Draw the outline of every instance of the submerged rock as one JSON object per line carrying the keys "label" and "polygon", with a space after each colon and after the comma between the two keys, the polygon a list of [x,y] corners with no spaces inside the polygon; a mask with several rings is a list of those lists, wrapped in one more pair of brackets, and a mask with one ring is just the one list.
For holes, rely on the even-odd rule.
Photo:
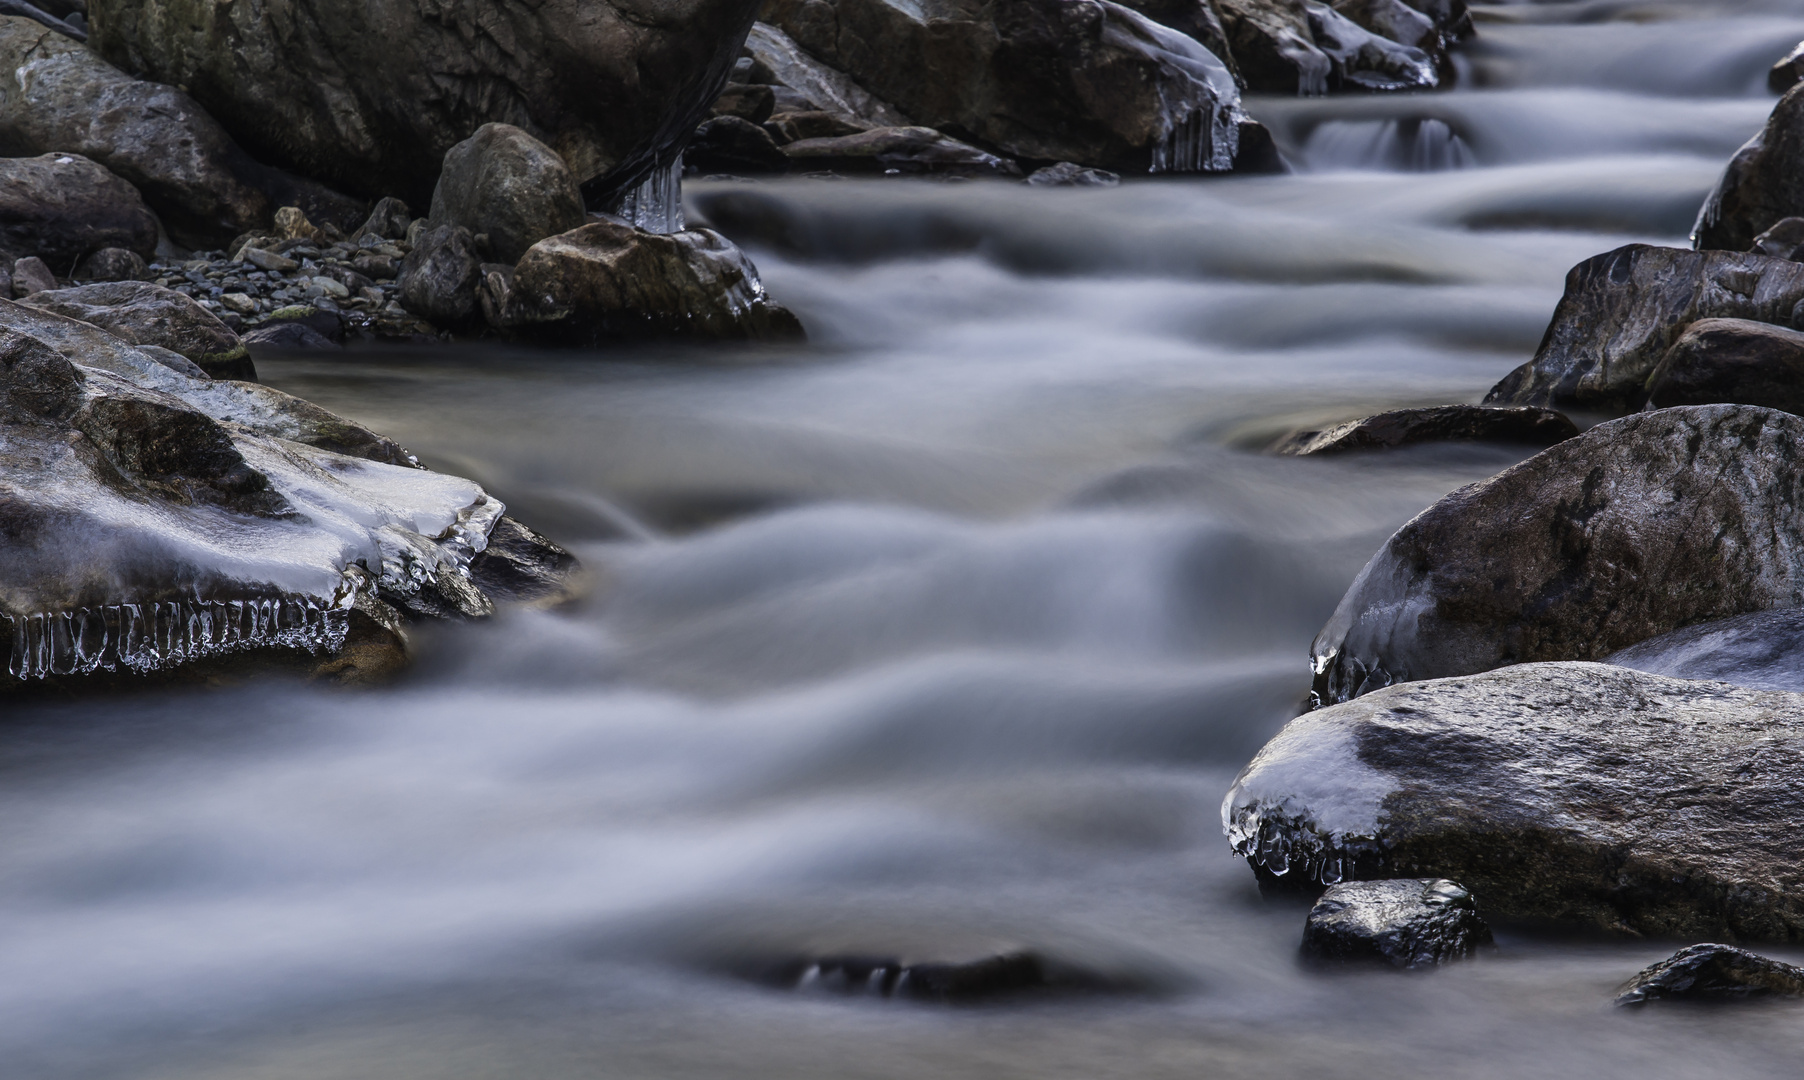
{"label": "submerged rock", "polygon": [[36,157],[0,158],[0,255],[8,264],[20,257],[37,256],[68,271],[83,257],[102,248],[125,248],[149,258],[157,246],[157,221],[132,185],[91,160],[74,153],[50,153]]}
{"label": "submerged rock", "polygon": [[1585,260],[1569,271],[1563,296],[1536,356],[1504,378],[1485,398],[1485,404],[1580,408],[1624,412],[1645,404],[1648,378],[1687,325],[1705,318],[1737,318],[1788,326],[1804,323],[1804,264],[1746,252],[1698,251],[1633,244]]}
{"label": "submerged rock", "polygon": [[29,79],[0,79],[0,141],[16,154],[82,154],[137,187],[175,241],[196,249],[221,245],[238,233],[267,225],[277,207],[297,204],[318,220],[335,220],[348,227],[362,214],[362,205],[320,185],[257,163],[188,95],[175,87],[131,78],[80,44],[27,19],[0,16],[0,72],[30,71]]}
{"label": "submerged rock", "polygon": [[427,220],[433,225],[464,226],[471,234],[488,236],[487,254],[496,261],[515,262],[537,241],[580,227],[587,218],[578,182],[558,153],[520,129],[507,124],[489,123],[446,152]]}
{"label": "submerged rock", "polygon": [[1782,608],[1696,624],[1640,642],[1605,658],[1606,663],[1673,678],[1715,680],[1753,689],[1804,692],[1804,608]]}
{"label": "submerged rock", "polygon": [[1700,404],[1733,403],[1769,407],[1804,415],[1804,333],[1769,324],[1740,319],[1703,319],[1688,326],[1648,379],[1648,407],[1655,408]]}
{"label": "submerged rock", "polygon": [[1480,675],[1393,687],[1294,719],[1243,770],[1223,804],[1223,824],[1233,848],[1264,875],[1320,882],[1414,876],[1456,879],[1480,897],[1491,917],[1549,919],[1644,935],[1804,941],[1804,850],[1796,842],[1796,825],[1804,809],[1804,696],[1672,679],[1593,663],[1524,664]]}
{"label": "submerged rock", "polygon": [[1393,683],[1465,674],[1531,661],[1600,659],[1628,646],[1687,625],[1759,610],[1804,605],[1804,523],[1794,511],[1804,498],[1804,418],[1770,409],[1719,405],[1664,409],[1601,424],[1498,475],[1450,494],[1397,531],[1361,572],[1312,646],[1315,703],[1333,704]]}
{"label": "submerged rock", "polygon": [[1495,442],[1550,446],[1576,436],[1579,431],[1572,421],[1558,412],[1534,407],[1498,407],[1456,405],[1388,411],[1318,431],[1300,431],[1284,438],[1271,448],[1276,454],[1303,456],[1392,448],[1428,442]]}
{"label": "submerged rock", "polygon": [[769,300],[749,258],[717,233],[703,228],[663,236],[611,222],[597,222],[536,244],[517,265],[509,293],[500,307],[500,326],[521,335],[566,343],[590,344],[649,335],[708,339],[779,340],[802,337],[802,329],[792,313]]}
{"label": "submerged rock", "polygon": [[1755,237],[1784,217],[1804,215],[1804,94],[1794,85],[1775,106],[1764,128],[1737,151],[1701,209],[1691,237],[1695,248],[1737,251],[1748,250]]}
{"label": "submerged rock", "polygon": [[512,124],[552,147],[570,167],[595,205],[606,204],[671,163],[722,87],[756,13],[756,5],[737,0],[666,0],[653,10],[608,0],[548,0],[527,4],[346,3],[341,0],[292,0],[278,9],[258,4],[221,5],[209,0],[91,0],[95,47],[112,61],[168,83],[184,85],[257,155],[365,196],[398,195],[420,206],[426,203],[445,153],[485,121]]}
{"label": "submerged rock", "polygon": [[147,282],[128,281],[92,284],[34,294],[24,302],[33,307],[94,325],[132,344],[169,349],[192,361],[211,378],[256,381],[256,372],[249,354],[238,335],[189,296]]}
{"label": "submerged rock", "polygon": [[973,1004],[1034,994],[1125,989],[1104,976],[1030,952],[1008,952],[970,961],[907,962],[896,957],[841,955],[793,959],[771,963],[751,973],[761,983],[802,992],[916,1000],[944,1004]]}
{"label": "submerged rock", "polygon": [[1002,159],[926,127],[880,128],[837,137],[805,139],[786,144],[780,150],[794,171],[826,171],[854,174],[933,174],[972,177],[1020,177],[1021,169],[1013,162]]}
{"label": "submerged rock", "polygon": [[1233,166],[1241,118],[1238,88],[1226,66],[1199,43],[1132,10],[1106,0],[1080,4],[1056,0],[1022,0],[998,6],[971,0],[938,0],[927,6],[896,5],[877,0],[772,0],[763,15],[805,49],[901,109],[913,121],[1014,157],[1046,161],[1066,160],[1121,171],[1226,171]]}
{"label": "submerged rock", "polygon": [[1492,942],[1491,931],[1479,915],[1470,892],[1451,880],[1413,878],[1333,884],[1314,906],[1307,919],[1302,946],[1303,954],[1316,959],[1339,961],[1380,961],[1401,969],[1428,967],[1471,956],[1478,947]]}
{"label": "submerged rock", "polygon": [[1620,989],[1614,1003],[1618,1006],[1636,1006],[1660,999],[1731,1000],[1764,997],[1804,998],[1804,969],[1723,944],[1698,944],[1682,950],[1640,972]]}

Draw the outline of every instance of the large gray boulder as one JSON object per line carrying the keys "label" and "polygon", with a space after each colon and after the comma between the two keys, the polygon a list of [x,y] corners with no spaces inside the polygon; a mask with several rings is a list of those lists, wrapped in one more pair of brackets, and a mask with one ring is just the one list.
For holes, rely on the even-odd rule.
{"label": "large gray boulder", "polygon": [[154,255],[158,239],[156,218],[145,205],[135,187],[89,159],[73,153],[54,153],[24,158],[0,158],[0,258],[9,263],[21,257],[36,256],[67,273],[86,255],[103,248],[114,247],[128,249],[145,258]]}
{"label": "large gray boulder", "polygon": [[362,219],[363,205],[317,184],[262,165],[250,157],[189,95],[176,88],[129,77],[81,44],[26,18],[0,16],[0,71],[16,74],[0,80],[0,151],[13,155],[81,154],[137,187],[174,239],[188,247],[221,247],[238,233],[267,228],[277,207],[300,206],[316,221],[332,221],[348,229]]}
{"label": "large gray boulder", "polygon": [[1585,260],[1568,272],[1564,293],[1535,357],[1506,376],[1486,395],[1485,404],[1581,408],[1624,413],[1645,404],[1648,379],[1687,326],[1703,318],[1737,318],[1785,326],[1804,325],[1804,264],[1752,253],[1703,251],[1633,244]]}
{"label": "large gray boulder", "polygon": [[1122,171],[1226,171],[1234,163],[1242,115],[1235,81],[1223,62],[1196,41],[1110,0],[1021,0],[996,6],[975,0],[938,0],[909,6],[874,0],[772,0],[764,17],[804,49],[903,111],[914,123],[932,127],[996,153],[1045,162],[1064,160]]}
{"label": "large gray boulder", "polygon": [[246,348],[232,329],[189,296],[148,282],[120,281],[85,285],[36,293],[22,301],[26,305],[97,326],[132,344],[165,348],[192,361],[211,378],[256,380],[255,368]]}
{"label": "large gray boulder", "polygon": [[1737,251],[1747,250],[1757,236],[1784,217],[1804,215],[1804,92],[1794,85],[1775,106],[1766,125],[1735,154],[1700,211],[1692,236],[1695,248]]}
{"label": "large gray boulder", "polygon": [[94,46],[115,63],[169,83],[183,84],[256,155],[365,196],[398,195],[425,206],[445,153],[487,121],[519,126],[557,151],[596,201],[606,201],[637,186],[659,166],[669,166],[722,87],[758,9],[754,0],[670,0],[647,6],[616,0],[543,0],[533,3],[423,3],[416,0],[239,0],[92,0],[90,14]]}
{"label": "large gray boulder", "polygon": [[1766,408],[1721,405],[1663,409],[1599,425],[1487,480],[1451,493],[1398,530],[1363,569],[1312,646],[1315,702],[1334,704],[1393,683],[1473,673],[1531,661],[1601,659],[1629,645],[1687,625],[1759,610],[1804,605],[1804,520],[1795,511],[1804,501],[1804,418]]}
{"label": "large gray boulder", "polygon": [[462,226],[475,235],[487,235],[487,254],[493,261],[514,263],[536,242],[581,226],[587,217],[577,180],[557,153],[521,129],[507,124],[489,123],[446,153],[428,219],[432,225]]}
{"label": "large gray boulder", "polygon": [[1804,807],[1804,695],[1743,690],[1719,683],[1683,681],[1591,663],[1528,664],[1479,675],[1394,687],[1292,720],[1242,771],[1222,807],[1229,843],[1269,881],[1326,882],[1399,876],[1452,878],[1462,883],[1490,917],[1556,920],[1655,937],[1804,940],[1804,849],[1795,838]]}

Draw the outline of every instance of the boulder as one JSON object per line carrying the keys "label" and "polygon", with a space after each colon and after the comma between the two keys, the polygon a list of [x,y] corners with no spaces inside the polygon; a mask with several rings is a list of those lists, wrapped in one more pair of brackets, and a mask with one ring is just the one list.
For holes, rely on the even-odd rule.
{"label": "boulder", "polygon": [[700,125],[685,154],[685,165],[702,173],[720,173],[732,175],[766,175],[787,172],[790,160],[764,127],[738,116],[719,116]]}
{"label": "boulder", "polygon": [[1336,90],[1387,91],[1427,89],[1438,86],[1441,78],[1438,60],[1452,31],[1436,34],[1424,50],[1419,24],[1399,9],[1401,0],[1350,0],[1332,7],[1309,0],[1218,0],[1217,4],[1232,53],[1247,87],[1256,92],[1313,96]]}
{"label": "boulder", "polygon": [[192,361],[211,378],[256,381],[256,373],[251,357],[237,334],[192,298],[173,290],[140,280],[91,284],[37,293],[23,301],[31,307],[94,325],[131,344],[166,348]]}
{"label": "boulder", "polygon": [[749,258],[711,229],[697,229],[664,236],[610,222],[598,222],[536,244],[517,265],[510,291],[500,304],[500,327],[524,336],[576,344],[596,344],[615,339],[657,335],[707,339],[782,340],[802,337],[802,329],[792,313],[769,300]]}
{"label": "boulder", "polygon": [[1228,171],[1238,150],[1239,90],[1226,66],[1197,41],[1111,1],[1022,0],[999,6],[975,0],[938,0],[926,5],[889,4],[881,0],[771,0],[763,15],[803,48],[901,109],[915,122],[1011,157],[1049,162],[1067,160],[1117,171]]}
{"label": "boulder", "polygon": [[55,289],[58,285],[55,277],[43,260],[34,255],[16,260],[13,264],[10,274],[14,296],[23,297],[45,290]]}
{"label": "boulder", "polygon": [[1275,444],[1273,452],[1284,455],[1303,456],[1386,449],[1431,442],[1497,442],[1547,447],[1578,435],[1578,429],[1568,417],[1550,410],[1526,406],[1504,407],[1455,405],[1396,410],[1346,422],[1324,430],[1295,432]]}
{"label": "boulder", "polygon": [[429,229],[420,236],[404,260],[398,280],[402,306],[415,315],[442,328],[457,328],[470,323],[478,314],[477,290],[482,280],[481,267],[482,261],[471,233],[461,226],[441,225]]}
{"label": "boulder", "polygon": [[0,71],[30,70],[31,78],[0,80],[0,142],[14,154],[82,154],[135,186],[177,243],[196,248],[221,246],[238,233],[268,225],[277,206],[300,205],[318,219],[353,223],[362,216],[362,204],[319,185],[257,163],[193,99],[175,87],[135,79],[113,67],[82,45],[27,19],[0,16]]}
{"label": "boulder", "polygon": [[1793,509],[1804,500],[1804,417],[1736,404],[1660,409],[1599,425],[1485,481],[1457,490],[1397,530],[1363,569],[1312,646],[1315,702],[1330,705],[1393,683],[1478,672],[1510,664],[1554,660],[1593,660],[1682,626],[1754,611],[1804,605],[1804,523]]}
{"label": "boulder", "polygon": [[1803,41],[1773,65],[1768,74],[1768,86],[1771,91],[1782,95],[1786,93],[1804,77],[1804,42]]}
{"label": "boulder", "polygon": [[146,261],[135,252],[118,247],[107,247],[96,251],[83,260],[72,276],[74,280],[96,282],[140,281],[149,275]]}
{"label": "boulder", "polygon": [[488,235],[488,254],[497,261],[516,262],[535,242],[580,227],[587,217],[577,180],[557,153],[521,129],[507,124],[489,123],[446,153],[428,217],[429,224],[461,226],[476,235]]}
{"label": "boulder", "polygon": [[1804,333],[1770,324],[1741,319],[1713,319],[1695,321],[1679,336],[1647,381],[1647,396],[1649,408],[1721,403],[1756,405],[1804,415]]}
{"label": "boulder", "polygon": [[1804,696],[1666,678],[1606,665],[1565,662],[1527,664],[1473,676],[1396,686],[1292,720],[1242,771],[1222,805],[1223,825],[1233,848],[1273,884],[1411,877],[1447,877],[1469,888],[1491,918],[1551,920],[1655,937],[1804,940],[1804,848],[1796,843],[1796,825],[1804,811]]}
{"label": "boulder", "polygon": [[754,124],[760,124],[769,119],[775,109],[775,95],[770,86],[738,83],[730,83],[712,105],[711,112],[714,117],[731,116],[749,121]]}
{"label": "boulder", "polygon": [[1804,969],[1724,944],[1709,943],[1690,946],[1640,972],[1620,989],[1614,1003],[1618,1006],[1638,1006],[1654,1000],[1673,999],[1722,1001],[1769,997],[1792,998],[1804,997]]}
{"label": "boulder", "polygon": [[908,127],[913,121],[894,106],[872,94],[844,73],[822,63],[802,49],[784,32],[766,23],[755,23],[747,38],[745,48],[755,67],[748,65],[748,78],[755,70],[762,77],[798,96],[808,107],[799,109],[773,97],[774,111],[825,111],[857,130],[879,127]]}
{"label": "boulder", "polygon": [[82,257],[101,248],[122,247],[147,258],[154,255],[158,239],[156,219],[132,185],[86,157],[71,153],[53,153],[31,158],[0,158],[0,254],[8,263],[23,256],[37,256],[66,271],[72,269]]}
{"label": "boulder", "polygon": [[1396,43],[1413,46],[1433,55],[1443,48],[1442,34],[1431,18],[1400,0],[1335,0],[1330,7],[1363,29]]}
{"label": "boulder", "polygon": [[162,81],[190,87],[198,100],[260,157],[367,197],[397,195],[419,206],[427,202],[445,153],[487,121],[514,125],[555,149],[582,184],[592,205],[607,205],[673,161],[724,85],[757,9],[745,0],[668,0],[651,9],[615,0],[542,0],[534,3],[449,5],[388,0],[294,0],[281,4],[203,0],[92,0],[93,45],[113,62]]}
{"label": "boulder", "polygon": [[1313,96],[1327,93],[1334,63],[1315,45],[1306,10],[1300,0],[1217,0],[1217,6],[1239,72],[1249,90],[1264,93]]}
{"label": "boulder", "polygon": [[1783,218],[1804,215],[1804,94],[1794,85],[1776,104],[1765,126],[1737,151],[1701,209],[1692,234],[1693,246],[1700,250],[1747,251],[1755,237]]}
{"label": "boulder", "polygon": [[1040,169],[1027,176],[1023,182],[1031,186],[1042,187],[1114,187],[1120,184],[1119,175],[1103,170],[1086,168],[1071,162],[1060,162]]}
{"label": "boulder", "polygon": [[404,201],[393,197],[383,197],[375,205],[363,225],[356,230],[353,237],[360,240],[366,237],[389,240],[404,240],[412,221],[410,209]]}
{"label": "boulder", "polygon": [[1576,408],[1623,413],[1644,405],[1648,378],[1686,327],[1703,318],[1737,318],[1788,326],[1804,323],[1804,264],[1744,252],[1698,251],[1633,244],[1582,261],[1568,273],[1564,293],[1535,357],[1506,376],[1485,398],[1485,404]]}
{"label": "boulder", "polygon": [[1804,254],[1804,217],[1788,217],[1779,220],[1755,238],[1749,250],[1754,253],[1797,261],[1800,254]]}
{"label": "boulder", "polygon": [[1331,62],[1330,88],[1335,90],[1388,91],[1407,91],[1435,88],[1440,77],[1435,59],[1421,49],[1393,41],[1383,35],[1369,31],[1333,8],[1306,0],[1303,5],[1314,44]]}
{"label": "boulder", "polygon": [[1443,879],[1408,878],[1376,881],[1342,882],[1330,886],[1308,914],[1302,945],[1302,954],[1312,959],[1330,961],[1378,961],[1400,969],[1429,967],[1471,956],[1479,947],[1492,943],[1491,931],[1478,913],[1471,894],[1457,883]]}
{"label": "boulder", "polygon": [[1605,658],[1606,663],[1673,678],[1720,681],[1747,688],[1804,693],[1804,608],[1787,608],[1758,612],[1692,625],[1638,643]]}
{"label": "boulder", "polygon": [[1022,171],[1015,163],[990,154],[926,127],[879,128],[840,137],[805,139],[785,144],[780,150],[793,170],[808,172],[825,171],[853,174],[933,174],[972,177],[1019,177]]}

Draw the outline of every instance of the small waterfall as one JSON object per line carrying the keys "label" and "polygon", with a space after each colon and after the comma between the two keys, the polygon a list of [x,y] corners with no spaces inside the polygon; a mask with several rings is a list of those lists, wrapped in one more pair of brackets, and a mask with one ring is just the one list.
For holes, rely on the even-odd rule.
{"label": "small waterfall", "polygon": [[618,205],[614,215],[637,228],[653,233],[668,234],[684,231],[686,227],[683,210],[681,186],[682,158],[679,154],[670,164],[656,168],[641,185],[626,194]]}
{"label": "small waterfall", "polygon": [[315,652],[341,647],[348,629],[348,611],[310,598],[273,598],[236,601],[179,601],[148,604],[123,604],[5,617],[12,637],[8,673],[18,679],[41,679],[54,675],[82,675],[125,668],[142,674],[194,660],[257,647],[284,646]]}
{"label": "small waterfall", "polygon": [[1469,144],[1449,125],[1440,119],[1413,117],[1387,120],[1334,120],[1323,123],[1308,137],[1303,154],[1312,170],[1359,169],[1414,172],[1442,171],[1474,167],[1478,162]]}

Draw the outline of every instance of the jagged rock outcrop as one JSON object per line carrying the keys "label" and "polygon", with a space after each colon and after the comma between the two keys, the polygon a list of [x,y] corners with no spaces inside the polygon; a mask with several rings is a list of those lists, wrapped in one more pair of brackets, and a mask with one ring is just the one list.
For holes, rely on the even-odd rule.
{"label": "jagged rock outcrop", "polygon": [[663,236],[611,222],[597,222],[536,244],[519,262],[504,294],[488,300],[499,327],[526,337],[572,344],[590,344],[646,336],[738,340],[783,340],[803,336],[795,316],[769,299],[749,258],[717,233],[703,228]]}
{"label": "jagged rock outcrop", "polygon": [[84,256],[102,248],[121,247],[145,257],[153,256],[157,245],[157,222],[134,187],[99,164],[74,153],[54,153],[22,158],[0,158],[0,258],[9,264],[20,257],[37,256],[68,274]]}
{"label": "jagged rock outcrop", "polygon": [[1569,418],[1551,410],[1527,406],[1504,407],[1454,405],[1389,411],[1315,431],[1299,431],[1281,440],[1272,448],[1275,453],[1296,457],[1393,448],[1431,442],[1489,442],[1549,446],[1578,435],[1578,429]]}
{"label": "jagged rock outcrop", "polygon": [[1226,171],[1237,152],[1240,114],[1237,87],[1225,64],[1194,40],[1108,0],[1080,4],[1057,0],[1025,0],[993,6],[973,0],[939,0],[912,7],[873,0],[773,0],[764,17],[814,56],[902,110],[912,120],[990,151],[1047,163],[1062,160],[1123,171]]}
{"label": "jagged rock outcrop", "polygon": [[1528,664],[1473,676],[1396,686],[1294,719],[1244,768],[1223,804],[1223,822],[1232,846],[1269,880],[1332,881],[1403,876],[1446,877],[1463,883],[1493,918],[1548,919],[1655,937],[1715,937],[1731,940],[1804,940],[1804,850],[1796,842],[1796,824],[1804,810],[1804,695],[1743,690],[1719,683],[1683,681],[1592,663]]}
{"label": "jagged rock outcrop", "polygon": [[1744,319],[1704,319],[1687,326],[1649,377],[1646,388],[1649,407],[1658,408],[1697,404],[1730,403],[1764,406],[1804,415],[1804,332]]}
{"label": "jagged rock outcrop", "polygon": [[162,347],[189,359],[211,378],[256,381],[255,368],[247,350],[233,330],[187,295],[146,282],[124,281],[84,285],[37,293],[22,301],[30,306],[94,325],[134,345]]}
{"label": "jagged rock outcrop", "polygon": [[554,148],[583,183],[592,206],[612,200],[672,161],[721,88],[757,11],[749,0],[670,0],[651,9],[602,0],[546,0],[533,4],[415,3],[402,0],[238,0],[94,0],[90,5],[94,46],[116,64],[186,87],[256,155],[365,196],[398,195],[419,206],[426,203],[445,153],[486,121],[515,125]]}
{"label": "jagged rock outcrop", "polygon": [[1752,689],[1775,690],[1804,693],[1804,608],[1781,608],[1696,624],[1643,641],[1605,658],[1606,663],[1674,678],[1721,681]]}
{"label": "jagged rock outcrop", "polygon": [[1485,404],[1520,405],[1627,412],[1645,404],[1647,380],[1688,325],[1706,318],[1736,318],[1787,326],[1804,325],[1804,264],[1752,253],[1720,251],[1698,251],[1633,244],[1585,260],[1568,272],[1564,293],[1535,357],[1506,376],[1485,398]]}
{"label": "jagged rock outcrop", "polygon": [[587,217],[577,180],[558,153],[519,128],[492,122],[446,152],[428,216],[429,224],[460,226],[477,236],[486,236],[486,253],[493,261],[514,263],[536,242],[581,226]]}
{"label": "jagged rock outcrop", "polygon": [[1457,883],[1443,879],[1406,878],[1376,881],[1343,882],[1330,886],[1308,914],[1301,951],[1311,959],[1325,961],[1378,961],[1403,970],[1428,967],[1466,958],[1492,940],[1491,931],[1479,915],[1471,894]]}
{"label": "jagged rock outcrop", "polygon": [[1775,106],[1765,126],[1734,155],[1701,210],[1692,234],[1693,246],[1700,250],[1747,251],[1756,236],[1784,217],[1804,215],[1804,92],[1794,85]]}
{"label": "jagged rock outcrop", "polygon": [[1727,945],[1709,943],[1690,946],[1640,972],[1620,989],[1614,1003],[1618,1006],[1639,1006],[1655,1000],[1669,999],[1722,1001],[1772,997],[1791,998],[1804,997],[1804,969]]}
{"label": "jagged rock outcrop", "polygon": [[1804,418],[1770,409],[1719,404],[1657,410],[1599,425],[1498,475],[1450,494],[1399,529],[1364,568],[1312,646],[1315,702],[1331,705],[1393,683],[1468,674],[1531,661],[1600,659],[1628,646],[1684,626],[1754,611],[1804,605],[1804,521],[1794,509],[1804,502]]}

